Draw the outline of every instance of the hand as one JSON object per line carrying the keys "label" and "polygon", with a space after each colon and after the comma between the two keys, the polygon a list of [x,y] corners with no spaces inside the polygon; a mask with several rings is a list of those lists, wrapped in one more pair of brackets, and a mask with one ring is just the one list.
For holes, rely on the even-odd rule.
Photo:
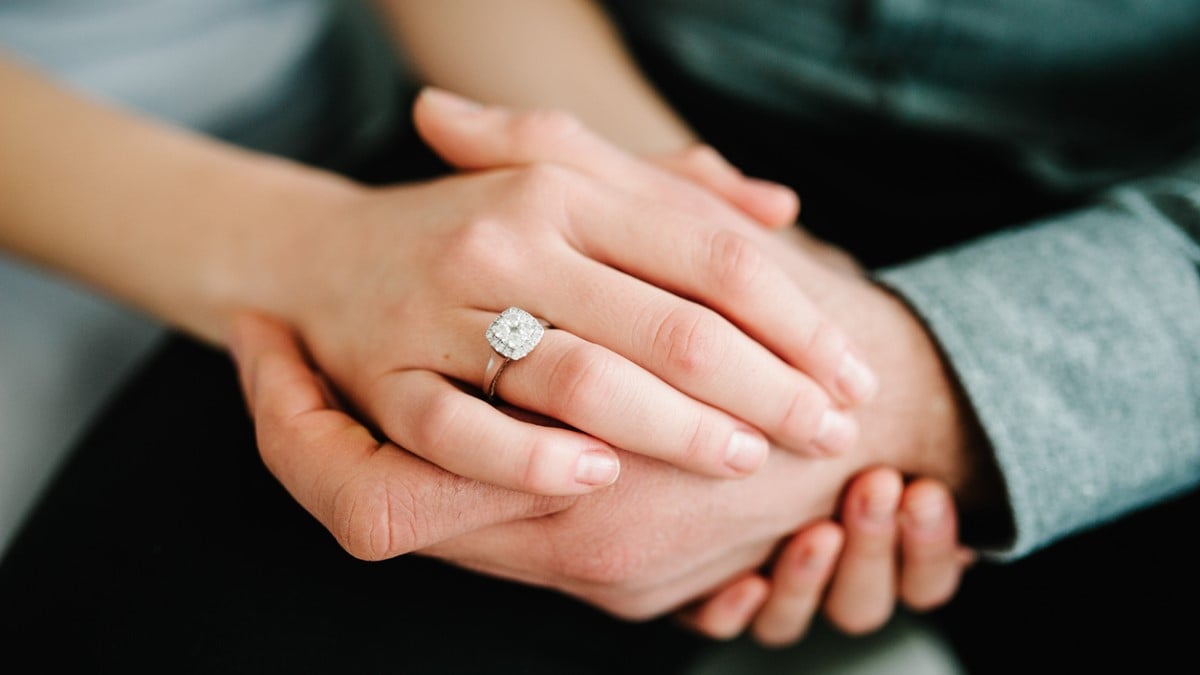
{"label": "hand", "polygon": [[673,471],[657,462],[630,460],[622,481],[609,490],[582,497],[554,516],[491,526],[432,547],[426,552],[487,573],[557,589],[626,618],[647,618],[672,612],[714,589],[755,571],[771,558],[781,537],[833,515],[839,489],[854,475],[871,466],[891,466],[905,473],[927,475],[946,484],[963,504],[984,493],[974,487],[982,475],[981,447],[967,411],[929,335],[904,304],[860,274],[825,266],[793,243],[781,245],[778,234],[762,234],[778,242],[771,250],[801,284],[866,347],[869,360],[878,365],[884,385],[878,397],[856,413],[862,426],[861,451],[818,463],[789,453],[773,453],[763,470],[741,482],[718,482]]}
{"label": "hand", "polygon": [[458,476],[409,454],[388,441],[378,441],[365,427],[339,409],[332,391],[307,362],[292,331],[283,323],[249,313],[235,317],[228,344],[238,368],[240,383],[254,421],[260,453],[273,474],[306,509],[331,532],[346,551],[366,559],[381,551],[410,552],[489,524],[546,515],[559,511],[572,503],[569,497],[545,497],[502,489]]}
{"label": "hand", "polygon": [[[585,132],[549,118],[473,108],[435,94],[421,97],[416,120],[436,148],[451,155],[500,143],[512,154],[548,136],[596,175],[619,175],[629,186],[619,191],[579,172],[546,166],[486,171],[415,186],[372,191],[343,203],[336,214],[342,230],[299,228],[288,252],[306,264],[263,280],[262,305],[287,318],[357,419],[372,420],[379,434],[459,475],[538,494],[579,494],[613,482],[617,464],[612,445],[712,475],[729,478],[752,472],[766,453],[766,443],[751,424],[802,451],[836,454],[854,441],[855,425],[838,404],[870,395],[870,375],[848,348],[844,338],[762,252],[745,246],[735,229],[755,230],[745,216],[694,184],[616,152]],[[493,313],[515,300],[554,323],[539,348],[507,372],[497,391],[505,401],[556,419],[556,425],[538,425],[507,415],[468,392],[485,370],[488,350],[481,336]],[[335,526],[351,530],[412,528],[411,515],[397,508],[387,479],[364,477],[336,498],[354,505],[355,519]],[[405,547],[358,545],[351,551],[360,557],[380,558],[407,552]],[[266,436],[259,441],[269,467],[288,460],[275,454],[278,443]],[[298,498],[315,498],[289,481],[306,481],[305,475],[279,472]],[[335,508],[310,501],[306,505],[329,525]],[[420,537],[372,538],[342,533],[342,541],[410,541]],[[732,320],[684,297],[722,308]],[[820,386],[791,364],[819,374]],[[755,381],[732,377],[743,372],[760,373]]]}
{"label": "hand", "polygon": [[[758,429],[791,449],[835,455],[854,443],[855,425],[837,404],[857,402],[873,387],[839,331],[825,321],[780,269],[743,243],[734,228],[753,229],[741,216],[695,217],[717,198],[662,172],[654,173],[581,130],[537,117],[489,109],[468,109],[429,94],[417,106],[418,128],[451,122],[469,131],[456,137],[444,133],[433,143],[442,152],[482,151],[478,138],[503,139],[518,149],[544,138],[633,185],[618,191],[575,171],[543,166],[483,172],[424,185],[375,191],[342,215],[357,231],[334,249],[315,279],[289,287],[326,290],[286,308],[321,367],[357,410],[403,447],[461,475],[542,494],[578,494],[612,482],[616,466],[610,445],[719,477],[745,476],[760,465],[767,447]],[[534,353],[507,369],[497,391],[506,402],[560,421],[580,431],[536,428],[511,420],[450,382],[480,383],[490,352],[479,337],[496,313],[512,303],[523,307],[554,325]],[[414,223],[406,228],[393,224],[400,216]],[[744,372],[758,373],[754,381],[734,376]]]}
{"label": "hand", "polygon": [[[425,550],[469,567],[536,584],[557,588],[622,616],[639,617],[659,615],[765,562],[781,536],[833,511],[837,490],[853,473],[875,462],[946,479],[957,491],[970,478],[970,450],[959,404],[931,341],[904,305],[858,275],[832,272],[811,260],[800,247],[767,237],[760,242],[791,276],[870,346],[870,356],[885,365],[896,383],[857,415],[864,425],[864,453],[816,462],[786,453],[773,453],[765,470],[746,481],[719,481],[670,469],[662,463],[634,456],[624,458],[630,474],[615,487],[582,499],[555,515],[485,528]],[[423,522],[390,503],[388,481],[360,473],[361,483],[326,495],[355,506],[354,518],[329,524],[336,531],[375,529],[383,542],[430,541],[430,537],[390,535],[398,530],[421,530]],[[391,545],[356,550],[359,557],[387,557],[407,550]],[[488,113],[473,130],[511,126],[515,119]],[[312,501],[313,511],[326,519],[338,510],[329,502]],[[743,228],[742,237],[769,236],[739,221],[729,227]],[[277,444],[264,446],[264,454],[282,454]],[[297,418],[285,417],[279,421],[285,428],[297,423]],[[363,539],[338,535],[343,541]]]}
{"label": "hand", "polygon": [[[238,339],[235,345],[247,395],[253,402],[263,455],[284,484],[309,488],[293,492],[351,551],[408,550],[433,543],[425,552],[473,569],[563,591],[626,618],[658,616],[758,568],[771,557],[781,536],[832,514],[840,488],[854,474],[873,463],[931,471],[960,491],[967,486],[967,435],[955,432],[957,415],[947,382],[919,377],[936,371],[937,355],[913,318],[893,299],[858,278],[827,272],[814,282],[858,289],[861,310],[874,322],[861,328],[880,331],[891,338],[875,343],[901,393],[884,397],[863,414],[869,444],[862,453],[818,461],[783,452],[773,453],[763,471],[744,481],[720,481],[677,470],[656,461],[629,455],[625,479],[608,490],[563,504],[519,502],[491,507],[488,500],[531,497],[495,490],[479,499],[480,484],[421,469],[423,461],[407,458],[392,446],[380,443],[321,398],[317,382],[290,334],[273,323],[251,324],[253,330],[275,332],[269,339]],[[401,498],[387,502],[392,511],[377,509],[372,487]],[[556,513],[519,520],[522,509]],[[948,425],[937,433],[921,434],[927,424]],[[345,454],[330,471],[321,466]],[[467,512],[447,500],[469,504]],[[329,476],[317,483],[306,476]],[[945,445],[924,447],[926,440]]]}
{"label": "hand", "polygon": [[[809,526],[791,538],[771,564],[770,578],[765,572],[746,574],[678,615],[682,623],[716,640],[733,638],[750,627],[756,640],[765,646],[786,646],[804,637],[817,611],[822,610],[832,625],[850,634],[863,634],[884,626],[898,600],[914,611],[926,611],[942,605],[954,595],[963,572],[975,559],[974,553],[956,543],[957,521],[953,501],[945,485],[923,478],[903,487],[900,476],[891,469],[872,469],[854,479],[842,501],[840,523],[825,519]],[[872,514],[875,503],[881,508],[878,519]]]}

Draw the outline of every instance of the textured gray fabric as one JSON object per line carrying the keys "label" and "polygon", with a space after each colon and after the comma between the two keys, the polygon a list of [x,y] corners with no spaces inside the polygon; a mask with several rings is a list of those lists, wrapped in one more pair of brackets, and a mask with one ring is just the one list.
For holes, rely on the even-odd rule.
{"label": "textured gray fabric", "polygon": [[1010,496],[1016,538],[988,554],[1006,560],[1196,485],[1200,478],[1200,187],[1195,169],[1168,169],[1190,153],[1200,156],[1200,96],[1180,95],[1200,71],[1200,2],[1102,2],[1098,0],[862,0],[746,0],[732,4],[723,0],[615,0],[634,32],[658,46],[686,72],[715,89],[817,127],[835,130],[867,120],[898,129],[935,131],[1004,152],[1018,172],[1049,192],[1089,197],[1093,206],[883,271],[877,277],[908,300],[939,341],[985,427]]}
{"label": "textured gray fabric", "polygon": [[931,328],[963,385],[990,440],[1008,491],[1016,538],[1007,548],[989,552],[998,559],[1020,556],[1075,531],[1092,526],[1195,486],[1200,480],[1200,246],[1184,234],[1180,220],[1200,220],[1200,183],[1177,179],[1115,191],[1097,206],[881,272],[878,278],[907,298]]}

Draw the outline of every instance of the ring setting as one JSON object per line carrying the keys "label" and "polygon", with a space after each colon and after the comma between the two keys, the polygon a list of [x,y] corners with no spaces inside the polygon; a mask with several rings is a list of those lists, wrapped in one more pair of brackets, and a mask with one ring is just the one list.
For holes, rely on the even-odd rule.
{"label": "ring setting", "polygon": [[516,307],[510,307],[505,310],[491,323],[485,334],[489,343],[496,352],[507,359],[519,360],[529,354],[542,338],[545,328],[542,323],[526,311]]}
{"label": "ring setting", "polygon": [[[500,376],[510,362],[522,359],[530,353],[540,342],[548,325],[527,312],[517,307],[510,307],[498,315],[485,332],[485,337],[495,353],[491,357],[485,370],[485,391],[489,401],[494,401],[496,386]],[[502,356],[503,360],[493,372],[496,361],[496,355]]]}

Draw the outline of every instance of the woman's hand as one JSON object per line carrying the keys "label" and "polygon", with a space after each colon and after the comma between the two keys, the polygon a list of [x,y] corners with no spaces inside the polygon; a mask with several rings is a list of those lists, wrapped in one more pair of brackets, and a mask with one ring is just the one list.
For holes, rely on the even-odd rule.
{"label": "woman's hand", "polygon": [[881,628],[889,619],[897,601],[918,612],[933,609],[949,601],[957,590],[963,572],[974,562],[975,554],[957,542],[957,518],[950,491],[940,482],[921,478],[905,486],[899,474],[891,469],[871,469],[853,479],[842,501],[840,523],[824,519],[806,527],[786,542],[770,566],[771,573],[742,575],[677,616],[685,625],[716,639],[730,639],[750,629],[755,639],[765,646],[785,646],[803,638],[816,614],[821,611],[832,625],[850,634],[864,634]]}
{"label": "woman's hand", "polygon": [[[346,205],[339,221],[294,234],[300,264],[272,282],[265,308],[294,324],[313,357],[354,410],[395,443],[459,475],[538,494],[580,494],[611,483],[618,473],[614,446],[712,476],[739,477],[753,472],[766,457],[768,437],[786,447],[819,455],[839,454],[854,444],[855,424],[842,408],[870,397],[874,382],[837,328],[826,321],[790,278],[738,232],[755,228],[742,214],[699,187],[625,155],[562,117],[478,108],[442,95],[426,95],[417,103],[417,121],[434,147],[459,163],[471,151],[493,163],[502,150],[518,164],[529,147],[550,143],[573,158],[572,166],[538,163],[451,177],[421,185],[371,190]],[[519,306],[553,325],[533,353],[507,367],[495,391],[506,403],[558,420],[572,428],[550,428],[513,419],[478,397],[492,352],[482,337],[490,322],[508,306]]]}

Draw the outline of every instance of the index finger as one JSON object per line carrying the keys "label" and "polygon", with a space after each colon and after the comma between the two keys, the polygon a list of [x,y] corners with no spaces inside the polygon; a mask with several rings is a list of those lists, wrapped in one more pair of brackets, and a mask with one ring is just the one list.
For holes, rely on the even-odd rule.
{"label": "index finger", "polygon": [[417,550],[485,526],[557,512],[571,504],[569,499],[544,497],[509,491],[458,476],[412,455],[389,442],[376,439],[362,424],[327,403],[316,375],[307,364],[292,331],[273,320],[247,315],[236,319],[232,337],[242,385],[254,415],[259,451],[267,467],[296,500],[326,527],[349,553],[364,560],[381,560]]}

